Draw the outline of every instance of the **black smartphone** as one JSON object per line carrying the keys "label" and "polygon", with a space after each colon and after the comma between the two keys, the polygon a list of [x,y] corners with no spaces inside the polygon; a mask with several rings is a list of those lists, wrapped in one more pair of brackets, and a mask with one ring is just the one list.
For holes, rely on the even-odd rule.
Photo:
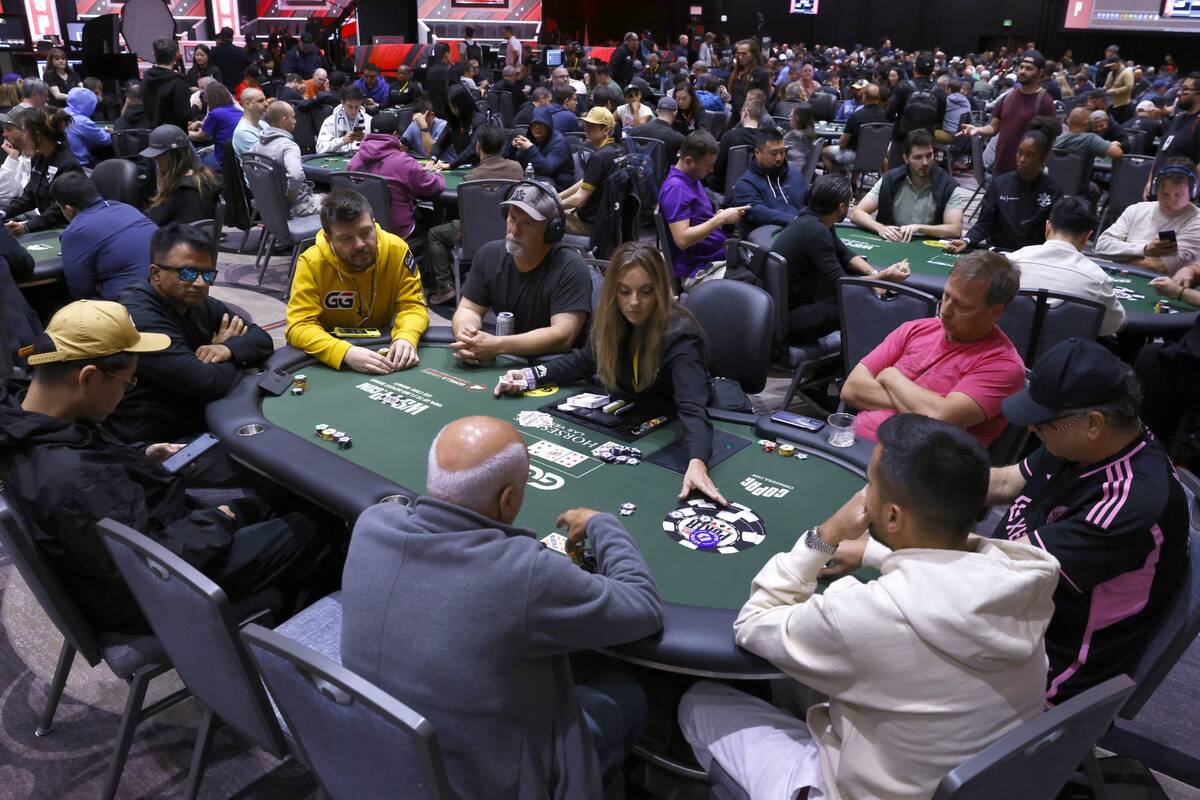
{"label": "black smartphone", "polygon": [[1175,230],[1159,230],[1158,234],[1159,240],[1175,242],[1177,241],[1177,235]]}
{"label": "black smartphone", "polygon": [[292,374],[281,369],[276,369],[265,374],[259,381],[259,387],[265,392],[273,396],[280,396],[290,387],[293,381]]}
{"label": "black smartphone", "polygon": [[165,460],[162,465],[167,472],[174,474],[178,472],[204,453],[220,442],[212,433],[204,433]]}
{"label": "black smartphone", "polygon": [[785,411],[780,411],[772,415],[771,419],[776,422],[812,432],[816,432],[822,429],[826,423],[819,420]]}

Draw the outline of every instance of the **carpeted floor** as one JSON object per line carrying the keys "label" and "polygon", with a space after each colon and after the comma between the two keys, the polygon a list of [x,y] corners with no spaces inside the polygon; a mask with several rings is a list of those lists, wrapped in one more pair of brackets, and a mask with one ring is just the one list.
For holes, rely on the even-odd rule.
{"label": "carpeted floor", "polygon": [[[62,640],[5,554],[0,550],[0,800],[25,799],[83,800],[96,797],[102,787],[125,693],[125,685],[102,666],[92,669],[78,658],[58,712],[54,732],[45,738],[33,735]],[[1196,701],[1200,694],[1200,645],[1195,644],[1135,721],[1120,725],[1103,743],[1114,752],[1135,755],[1162,773],[1160,779],[1172,800],[1200,800],[1200,756],[1200,715]],[[150,800],[181,797],[200,713],[195,701],[187,701],[138,729],[118,797]],[[315,792],[315,782],[295,762],[281,762],[227,730],[219,732],[200,796],[206,798],[300,798]],[[244,311],[248,317],[270,331],[278,346],[283,344],[285,256],[276,256],[259,287],[251,255],[222,253],[220,278],[212,293]],[[759,409],[777,408],[787,387],[787,374],[773,374],[764,393],[752,398]],[[150,699],[168,694],[179,684],[172,672],[155,680]],[[452,307],[433,309],[431,324],[448,324]],[[242,235],[234,232],[228,239],[235,247]]]}

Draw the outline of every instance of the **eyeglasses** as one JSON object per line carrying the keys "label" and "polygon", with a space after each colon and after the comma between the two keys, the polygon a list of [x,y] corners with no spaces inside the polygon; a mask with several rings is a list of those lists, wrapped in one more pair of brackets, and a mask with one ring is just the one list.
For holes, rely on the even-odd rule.
{"label": "eyeglasses", "polygon": [[[1052,420],[1041,423],[1035,424],[1035,428],[1039,431],[1048,428],[1056,432],[1062,432],[1074,426],[1078,421],[1086,416],[1087,412],[1077,412],[1072,414]],[[1060,425],[1054,424],[1065,419],[1070,419],[1070,422]]]}
{"label": "eyeglasses", "polygon": [[136,375],[128,379],[124,378],[112,373],[102,370],[100,370],[103,374],[124,384],[126,392],[138,385],[138,380]]}
{"label": "eyeglasses", "polygon": [[151,265],[163,270],[172,271],[177,273],[180,280],[185,283],[192,283],[199,277],[203,277],[206,284],[211,285],[215,283],[219,271],[215,268],[202,268],[190,266],[171,266],[165,265],[153,264]]}

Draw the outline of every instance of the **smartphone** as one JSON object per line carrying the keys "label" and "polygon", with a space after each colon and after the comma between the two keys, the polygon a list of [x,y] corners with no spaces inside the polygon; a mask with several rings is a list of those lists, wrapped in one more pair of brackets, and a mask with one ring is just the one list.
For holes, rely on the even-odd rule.
{"label": "smartphone", "polygon": [[1160,240],[1173,242],[1177,241],[1177,235],[1175,230],[1162,230],[1157,233]]}
{"label": "smartphone", "polygon": [[171,474],[177,473],[201,455],[219,443],[219,439],[210,433],[203,433],[184,447],[169,457],[162,463],[162,467]]}
{"label": "smartphone", "polygon": [[816,432],[820,430],[825,426],[825,422],[812,418],[785,411],[779,411],[772,415],[771,419],[776,422],[812,432]]}
{"label": "smartphone", "polygon": [[291,373],[281,369],[276,369],[265,374],[259,381],[259,387],[268,394],[274,396],[280,396],[292,385],[293,379]]}
{"label": "smartphone", "polygon": [[336,337],[343,338],[377,338],[381,336],[380,330],[373,328],[363,328],[335,327],[333,332]]}

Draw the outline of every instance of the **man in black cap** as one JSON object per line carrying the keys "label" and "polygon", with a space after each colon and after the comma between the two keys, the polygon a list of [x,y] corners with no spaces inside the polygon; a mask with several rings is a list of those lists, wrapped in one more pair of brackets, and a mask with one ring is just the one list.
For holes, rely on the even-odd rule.
{"label": "man in black cap", "polygon": [[897,165],[903,163],[903,142],[909,132],[919,129],[927,130],[931,136],[940,125],[946,111],[946,96],[944,91],[933,83],[934,56],[926,50],[918,55],[913,64],[913,80],[902,81],[896,86],[885,112],[888,121],[893,123],[893,143],[890,164]]}
{"label": "man in black cap", "polygon": [[218,33],[216,37],[216,44],[210,51],[210,63],[219,69],[221,82],[233,93],[251,61],[243,49],[236,46],[232,43],[233,37],[233,29],[224,26]]}
{"label": "man in black cap", "polygon": [[306,80],[312,77],[313,72],[318,68],[330,68],[328,64],[315,44],[312,34],[306,32],[302,35],[298,44],[292,47],[285,56],[283,63],[283,74],[296,73]]}
{"label": "man in black cap", "polygon": [[1011,423],[1030,427],[1043,446],[1019,464],[991,470],[987,504],[1012,504],[994,536],[1035,544],[1055,556],[1062,567],[1054,598],[1054,616],[1045,637],[1049,667],[1047,700],[1055,705],[1115,675],[1133,672],[1151,635],[1188,571],[1188,503],[1165,451],[1139,420],[1140,389],[1129,368],[1099,343],[1072,338],[1050,349],[1037,360],[1029,387],[1004,400],[1001,409]]}

